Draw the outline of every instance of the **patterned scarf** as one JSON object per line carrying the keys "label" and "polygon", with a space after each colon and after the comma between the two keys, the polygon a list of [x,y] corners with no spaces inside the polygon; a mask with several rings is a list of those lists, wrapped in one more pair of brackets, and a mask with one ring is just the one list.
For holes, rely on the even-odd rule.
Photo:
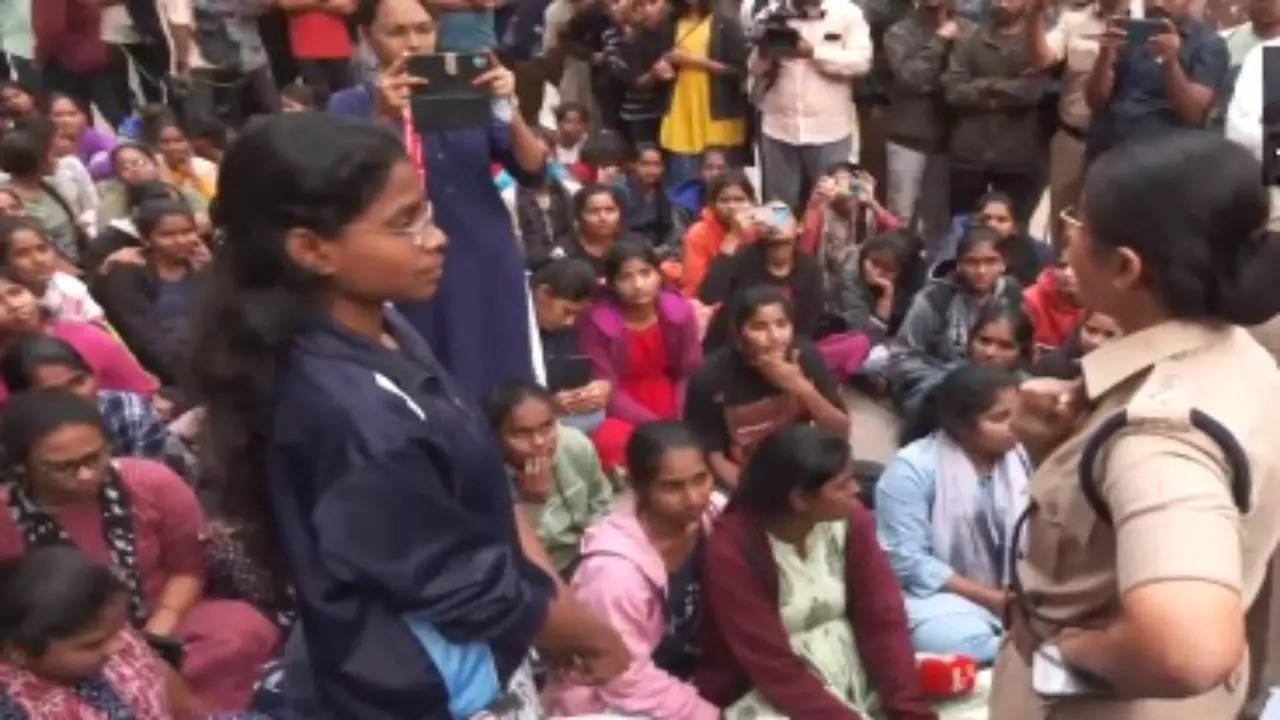
{"label": "patterned scarf", "polygon": [[[136,542],[130,509],[129,497],[114,466],[108,464],[100,492],[99,504],[102,516],[104,538],[109,550],[111,563],[121,574],[128,591],[128,608],[133,625],[143,627],[149,615],[142,589],[141,577],[138,567]],[[73,546],[71,539],[53,517],[36,504],[21,483],[13,483],[8,502],[11,516],[23,535],[28,546],[34,547],[58,544]]]}

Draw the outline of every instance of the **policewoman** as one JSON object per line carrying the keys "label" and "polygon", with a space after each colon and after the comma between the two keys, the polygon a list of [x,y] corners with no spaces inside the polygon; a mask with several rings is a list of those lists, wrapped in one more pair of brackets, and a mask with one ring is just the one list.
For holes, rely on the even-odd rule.
{"label": "policewoman", "polygon": [[1276,442],[1280,376],[1274,359],[1239,325],[1257,323],[1280,310],[1280,247],[1262,231],[1269,207],[1257,162],[1236,145],[1206,133],[1187,131],[1119,146],[1095,161],[1087,175],[1080,213],[1067,214],[1068,254],[1085,306],[1114,316],[1126,334],[1083,358],[1083,382],[1031,381],[1022,389],[1015,427],[1039,463],[1030,484],[1028,513],[1011,539],[1015,573],[1007,617],[1010,626],[995,664],[991,720],[1226,720],[1237,717],[1246,699],[1250,661],[1246,640],[1246,611],[1257,597],[1280,532],[1280,443]]}

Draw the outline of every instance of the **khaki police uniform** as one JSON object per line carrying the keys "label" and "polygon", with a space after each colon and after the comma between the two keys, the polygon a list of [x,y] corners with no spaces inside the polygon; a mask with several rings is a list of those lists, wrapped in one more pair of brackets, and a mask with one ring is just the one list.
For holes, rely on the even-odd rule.
{"label": "khaki police uniform", "polygon": [[[1248,605],[1256,599],[1280,533],[1280,374],[1275,361],[1244,329],[1173,320],[1113,341],[1083,358],[1083,375],[1092,410],[1079,429],[1036,468],[1028,492],[1037,509],[1027,524],[1017,569],[1026,597],[1036,615],[1075,627],[1103,627],[1118,614],[1123,593],[1140,585],[1159,581],[1198,579],[1239,590]],[[1248,659],[1221,685],[1200,696],[1179,700],[1135,700],[1096,698],[1042,698],[1033,691],[1028,659],[1007,636],[995,665],[990,720],[1232,720],[1240,713],[1248,686]],[[1252,476],[1251,511],[1242,518],[1230,494],[1231,476],[1218,443],[1190,425],[1189,409],[1199,409],[1230,430],[1247,455]],[[1084,446],[1100,425],[1122,407],[1128,410],[1131,422],[1100,452],[1095,476],[1112,518],[1112,525],[1097,516],[1079,488],[1079,461]],[[1035,618],[1028,623],[1035,636],[1052,637],[1059,628]]]}

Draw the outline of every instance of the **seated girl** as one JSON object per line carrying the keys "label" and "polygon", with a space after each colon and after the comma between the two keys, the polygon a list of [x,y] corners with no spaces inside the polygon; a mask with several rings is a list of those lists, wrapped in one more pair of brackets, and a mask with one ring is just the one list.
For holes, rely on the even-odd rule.
{"label": "seated girl", "polygon": [[624,201],[622,192],[610,185],[593,184],[585,187],[574,196],[573,204],[575,227],[573,234],[559,240],[557,244],[558,254],[588,263],[602,280],[605,276],[606,256],[623,233],[622,210]]}
{"label": "seated girl", "polygon": [[[94,237],[84,253],[83,264],[94,293],[100,292],[100,279],[108,270],[110,266],[118,263],[140,265],[146,265],[142,241],[135,221],[141,206],[154,201],[167,200],[183,203],[192,208],[184,194],[171,184],[157,180],[147,180],[129,186],[124,194],[125,214],[123,218],[113,220]],[[201,226],[200,216],[196,215],[198,230]]]}
{"label": "seated girl", "polygon": [[106,325],[105,313],[91,295],[87,286],[78,278],[59,269],[58,254],[46,236],[40,223],[31,218],[19,217],[0,217],[0,271],[24,285],[40,299],[42,305],[54,320],[65,320]]}
{"label": "seated girl", "polygon": [[682,288],[685,295],[692,298],[698,297],[703,283],[714,260],[721,255],[731,256],[741,247],[750,242],[750,212],[755,202],[755,189],[747,177],[741,170],[729,169],[711,179],[707,188],[705,205],[698,220],[686,230],[682,243]]}
{"label": "seated girl", "polygon": [[191,453],[178,436],[171,433],[158,414],[150,398],[134,392],[100,389],[93,372],[75,348],[57,337],[37,335],[20,339],[6,350],[0,361],[0,377],[11,393],[18,393],[33,388],[64,388],[97,405],[102,416],[113,457],[130,456],[161,460],[182,476],[193,479]]}
{"label": "seated girl", "polygon": [[588,529],[584,538],[580,564],[572,578],[572,590],[581,602],[609,622],[622,637],[633,659],[627,670],[607,684],[593,687],[565,682],[554,688],[553,710],[568,715],[606,712],[658,720],[715,720],[721,716],[718,708],[700,696],[690,680],[699,661],[706,545],[719,504],[713,496],[714,481],[694,436],[677,422],[657,422],[638,426],[626,447],[631,492],[620,499],[613,511]]}
{"label": "seated girl", "polygon": [[669,191],[673,203],[686,218],[698,218],[706,205],[710,183],[729,168],[729,158],[725,149],[717,147],[708,147],[702,154],[698,176],[689,179],[673,187]]}
{"label": "seated girl", "polygon": [[794,422],[812,422],[836,435],[848,437],[850,420],[839,394],[837,382],[811,343],[795,335],[790,299],[778,288],[766,285],[746,289],[734,299],[727,316],[732,342],[709,355],[690,380],[684,418],[699,439],[717,478],[731,488],[737,487],[742,466],[758,442],[778,428]]}
{"label": "seated girl", "polygon": [[802,251],[816,258],[822,267],[828,285],[834,282],[844,256],[848,250],[863,244],[868,239],[882,233],[901,229],[904,223],[880,204],[875,197],[875,182],[872,176],[857,165],[846,161],[834,164],[816,183],[802,219],[802,229],[799,244]]}
{"label": "seated girl", "polygon": [[197,284],[210,258],[209,251],[197,233],[194,217],[188,207],[179,200],[156,200],[143,203],[137,210],[135,221],[143,245],[144,265],[121,263],[109,266],[101,280],[100,297],[109,319],[126,343],[139,357],[142,363],[168,384],[176,382],[185,362],[185,351],[191,341],[189,327]]}
{"label": "seated girl", "polygon": [[569,235],[573,228],[572,196],[561,180],[556,177],[549,166],[535,186],[527,187],[513,182],[510,190],[517,233],[526,258],[536,261],[549,255],[558,239]]}
{"label": "seated girl", "polygon": [[905,364],[891,369],[890,378],[900,392],[900,407],[909,418],[917,413],[921,402],[952,370],[967,363],[986,365],[1011,373],[1019,380],[1026,378],[1034,356],[1033,329],[1029,319],[1020,307],[1002,302],[987,305],[979,314],[969,334],[968,352],[965,359],[953,361],[939,368],[920,368],[916,375],[907,375],[912,366]]}
{"label": "seated girl", "polygon": [[825,318],[840,330],[865,333],[874,345],[882,344],[896,333],[923,278],[923,264],[919,257],[919,240],[902,230],[878,235],[845,253],[833,284],[826,286]]}
{"label": "seated girl", "polygon": [[876,541],[874,518],[858,501],[847,439],[810,426],[794,425],[780,429],[762,442],[751,459],[731,503],[717,524],[709,542],[703,578],[707,629],[696,683],[702,695],[724,709],[727,720],[780,717],[849,720],[883,716],[900,720],[935,719],[919,687],[901,593],[889,563]]}
{"label": "seated girl", "polygon": [[1018,281],[1024,287],[1032,284],[1053,256],[1052,247],[1031,237],[1019,224],[1014,213],[1013,200],[1005,193],[994,191],[980,199],[976,208],[978,223],[995,231],[1000,237],[998,248],[1004,257],[1008,274]]}
{"label": "seated girl", "polygon": [[135,630],[127,626],[128,587],[109,567],[90,560],[75,548],[53,543],[0,564],[0,651],[0,714],[7,718],[56,718],[60,720],[97,720],[101,718],[188,718],[207,714],[212,708],[196,696]]}
{"label": "seated girl", "polygon": [[15,473],[1,499],[11,511],[0,515],[0,557],[12,557],[49,544],[71,544],[97,562],[108,564],[123,576],[127,589],[127,619],[135,629],[183,643],[184,651],[179,670],[196,694],[218,710],[238,710],[248,706],[258,668],[275,654],[279,639],[275,626],[245,602],[202,598],[205,576],[201,535],[204,525],[202,510],[191,488],[163,465],[138,458],[111,459],[97,408],[67,390],[32,390],[10,399],[0,434],[6,458],[22,471]]}
{"label": "seated girl", "polygon": [[1066,343],[1043,354],[1038,358],[1032,368],[1032,375],[1072,380],[1081,377],[1081,359],[1090,352],[1103,344],[1121,336],[1123,332],[1114,318],[1106,314],[1085,309],[1081,323],[1071,334]]}
{"label": "seated girl", "polygon": [[1021,306],[1021,288],[1015,280],[1005,274],[1005,259],[998,249],[1000,237],[987,227],[973,227],[958,241],[956,261],[945,261],[934,269],[933,278],[913,299],[893,347],[889,373],[896,400],[902,406],[920,383],[954,362],[967,358],[970,332],[983,309],[990,304],[1000,302],[1013,306]]}
{"label": "seated girl", "polygon": [[1084,310],[1079,302],[1076,278],[1063,253],[1056,262],[1042,271],[1034,284],[1023,291],[1023,306],[1035,329],[1034,341],[1038,351],[1050,350],[1066,343],[1084,315]]}
{"label": "seated girl", "polygon": [[1007,596],[1008,554],[1014,525],[1025,506],[1031,463],[1011,430],[1017,384],[1015,377],[995,367],[965,364],[954,370],[935,388],[903,433],[903,446],[877,483],[875,495],[878,535],[904,588],[913,643],[918,652],[965,653],[985,666],[994,660],[1002,633],[1001,617]]}
{"label": "seated girl", "polygon": [[[129,189],[143,183],[161,181],[161,172],[159,162],[144,146],[134,143],[121,143],[112,149],[109,157],[113,176],[97,184],[100,200],[98,211],[97,226],[99,233],[116,221],[127,220],[132,206],[128,197]],[[182,198],[186,200],[198,217],[206,221],[208,201],[200,193],[190,190],[179,190]]]}
{"label": "seated girl", "polygon": [[595,431],[604,420],[604,412],[612,387],[608,380],[592,379],[592,364],[581,348],[577,324],[598,286],[594,270],[585,262],[570,258],[560,258],[546,262],[535,270],[530,281],[532,305],[539,331],[544,385],[554,394],[563,423],[587,433]]}
{"label": "seated girl", "polygon": [[486,412],[499,440],[507,471],[511,477],[516,502],[527,509],[540,541],[559,572],[564,573],[577,563],[581,538],[585,529],[608,511],[614,494],[591,441],[580,431],[557,422],[557,407],[553,396],[543,388],[532,383],[516,382],[496,388],[487,401]]}
{"label": "seated girl", "polygon": [[[109,390],[121,390],[152,397],[159,387],[158,381],[143,369],[125,346],[115,337],[97,325],[79,322],[51,320],[41,306],[35,295],[25,286],[0,275],[0,351],[7,350],[23,338],[35,336],[52,336],[62,339],[74,348],[90,367],[99,387]],[[7,389],[0,383],[0,403],[8,394]]]}
{"label": "seated girl", "polygon": [[606,421],[593,435],[606,469],[619,466],[630,430],[640,423],[680,418],[688,379],[703,359],[693,307],[679,293],[663,288],[656,251],[642,242],[624,241],[612,246],[605,260],[606,291],[598,296],[580,325],[580,345],[591,360],[595,379],[607,380],[612,388],[606,409]]}
{"label": "seated girl", "polygon": [[141,141],[158,150],[161,167],[162,178],[182,189],[197,193],[207,201],[212,201],[217,191],[218,165],[196,155],[186,132],[176,117],[168,108],[158,105],[149,105],[141,111],[142,118]]}
{"label": "seated girl", "polygon": [[[721,306],[738,292],[757,285],[771,285],[779,288],[791,298],[794,310],[794,325],[796,334],[813,340],[823,311],[823,276],[817,260],[797,250],[798,228],[788,209],[780,203],[770,203],[763,211],[772,215],[775,208],[786,215],[787,221],[764,223],[758,215],[749,222],[754,242],[729,254],[721,253],[713,259],[697,297],[706,306]],[[714,350],[728,341],[724,320],[712,320],[705,343],[706,350]]]}
{"label": "seated girl", "polygon": [[983,308],[970,332],[968,359],[972,363],[994,367],[1013,374],[1017,379],[1024,379],[1033,359],[1034,346],[1033,339],[1033,330],[1030,320],[1019,306],[996,303]]}
{"label": "seated girl", "polygon": [[663,182],[664,160],[661,148],[650,142],[641,142],[635,147],[635,159],[628,177],[628,192],[627,223],[629,231],[643,236],[664,255],[678,256],[680,252],[680,230]]}

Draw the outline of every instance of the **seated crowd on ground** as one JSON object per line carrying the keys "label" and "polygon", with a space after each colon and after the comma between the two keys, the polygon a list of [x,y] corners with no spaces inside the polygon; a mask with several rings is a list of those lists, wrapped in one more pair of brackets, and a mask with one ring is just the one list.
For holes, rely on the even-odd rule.
{"label": "seated crowd on ground", "polygon": [[[483,645],[441,630],[434,613],[464,618],[506,676],[537,677],[535,708],[484,716],[455,684],[423,717],[870,718],[933,719],[973,686],[938,689],[923,680],[926,657],[987,669],[1000,653],[1018,519],[1027,507],[1035,460],[1013,429],[1018,386],[1030,378],[1080,379],[1088,355],[1124,334],[1115,317],[1088,307],[1070,256],[1081,238],[1085,168],[1112,149],[1178,128],[1217,127],[1230,112],[1231,80],[1253,46],[1280,37],[1278,0],[1252,0],[1249,34],[1223,42],[1177,0],[1147,2],[1184,29],[1182,51],[1152,40],[1159,62],[1185,67],[1176,89],[1164,87],[1154,58],[1100,37],[1115,0],[1049,9],[1046,0],[919,0],[888,11],[857,0],[793,0],[796,47],[772,51],[757,31],[771,4],[701,0],[517,0],[498,9],[447,0],[278,0],[228,10],[208,0],[107,3],[0,0],[3,53],[0,130],[0,501],[0,717],[108,718],[282,717],[302,697],[350,718],[401,677],[317,628],[335,621],[356,636],[366,618],[332,587],[377,584],[415,638],[410,654],[467,676],[436,652]],[[435,535],[481,516],[425,517],[410,536],[444,567],[450,552],[518,571],[466,579],[423,602],[402,588],[447,581],[400,571],[400,546],[361,547],[361,529],[328,516],[309,486],[255,489],[277,513],[248,524],[227,479],[245,466],[218,461],[232,434],[206,413],[290,426],[268,396],[298,412],[286,459],[265,450],[266,435],[246,428],[237,462],[271,457],[270,478],[380,452],[382,426],[352,438],[305,437],[307,407],[335,413],[316,366],[357,355],[377,367],[376,385],[397,397],[396,420],[442,430],[460,465],[425,444],[378,459],[394,470],[435,463],[454,472],[501,466],[515,534],[495,559],[467,544],[491,528],[467,528],[433,546]],[[343,180],[274,175],[288,151],[262,158],[261,198],[251,197],[242,139],[280,133],[287,115],[300,129],[350,132],[352,148],[404,147],[423,208],[402,209],[376,230],[444,258],[425,296],[374,291],[391,262],[329,246],[396,185],[371,157],[342,157]],[[419,130],[405,55],[477,51],[494,64],[474,82],[494,108],[488,126]],[[492,610],[513,595],[546,603],[547,628],[576,612],[584,635],[615,633],[629,660],[607,679],[526,652],[542,620]],[[377,297],[392,318],[375,345],[332,328],[344,305]],[[898,442],[884,457],[853,457],[861,428],[853,400],[891,418]],[[279,534],[274,554],[258,545],[287,510],[335,525],[317,536]],[[387,672],[349,696],[325,686],[324,671],[361,677]],[[263,33],[271,17],[287,23],[288,48]],[[448,396],[424,402],[405,376]],[[469,503],[487,503],[472,488],[446,488]]]}

